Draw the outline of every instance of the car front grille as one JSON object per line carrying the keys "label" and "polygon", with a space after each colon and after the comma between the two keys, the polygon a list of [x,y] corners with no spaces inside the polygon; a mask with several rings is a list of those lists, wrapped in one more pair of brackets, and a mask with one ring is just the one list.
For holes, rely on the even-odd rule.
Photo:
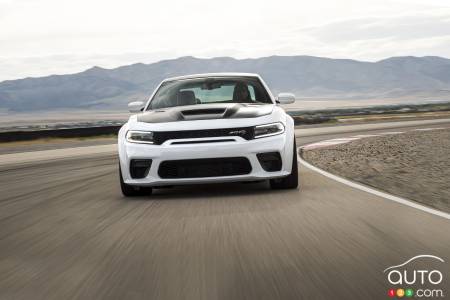
{"label": "car front grille", "polygon": [[238,136],[248,140],[254,139],[254,127],[242,127],[240,128],[213,129],[205,130],[196,130],[176,131],[154,132],[153,135],[154,140],[154,144],[158,145],[162,144],[168,140],[177,139],[187,139],[202,138],[221,137],[225,137]]}
{"label": "car front grille", "polygon": [[161,178],[166,179],[195,178],[210,177],[232,176],[249,174],[252,170],[251,165],[248,159],[244,157],[231,157],[229,158],[217,158],[201,159],[177,160],[163,161],[159,167],[158,174]]}

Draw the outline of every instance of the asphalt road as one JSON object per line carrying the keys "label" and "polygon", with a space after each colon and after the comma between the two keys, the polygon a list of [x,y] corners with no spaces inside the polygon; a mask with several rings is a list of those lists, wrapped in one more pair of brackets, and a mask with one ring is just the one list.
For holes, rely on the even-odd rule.
{"label": "asphalt road", "polygon": [[[271,191],[267,184],[230,184],[190,186],[156,190],[153,196],[130,199],[121,197],[118,182],[117,161],[113,146],[100,146],[102,151],[63,149],[69,158],[50,152],[24,156],[13,154],[0,156],[0,299],[386,299],[389,286],[382,270],[420,254],[430,254],[442,257],[447,263],[450,259],[450,221],[343,185],[305,168],[300,168],[300,191]],[[376,131],[378,127],[385,131],[390,126],[367,127],[362,126],[344,129],[322,128],[299,131],[297,141],[299,145],[329,138]],[[407,125],[420,127],[420,124],[396,124],[396,131]]]}

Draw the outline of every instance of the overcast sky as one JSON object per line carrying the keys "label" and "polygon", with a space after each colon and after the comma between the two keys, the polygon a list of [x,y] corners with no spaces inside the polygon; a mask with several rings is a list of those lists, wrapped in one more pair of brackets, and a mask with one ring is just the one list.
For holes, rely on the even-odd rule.
{"label": "overcast sky", "polygon": [[166,0],[162,1],[136,0],[117,1],[111,0],[0,0],[0,80],[79,72],[95,65],[108,68],[139,62],[147,63],[189,55],[200,57],[230,56],[238,58],[259,57],[273,55],[307,55],[375,61],[392,56],[412,55],[416,56],[435,55],[450,58],[450,0],[275,0],[225,0]]}

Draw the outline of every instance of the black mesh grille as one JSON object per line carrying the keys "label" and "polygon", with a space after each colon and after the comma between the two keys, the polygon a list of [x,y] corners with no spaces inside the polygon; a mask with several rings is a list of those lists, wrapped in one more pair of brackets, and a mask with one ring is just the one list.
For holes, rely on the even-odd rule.
{"label": "black mesh grille", "polygon": [[232,128],[220,129],[200,130],[178,131],[154,132],[154,144],[160,145],[166,141],[172,139],[182,139],[199,138],[218,137],[222,137],[239,136],[247,140],[254,139],[254,131],[253,127],[243,127],[241,128]]}
{"label": "black mesh grille", "polygon": [[164,161],[160,164],[158,172],[159,176],[166,179],[187,178],[214,177],[240,175],[249,174],[251,171],[251,166],[249,160],[244,157],[233,157],[231,158],[219,158],[203,159],[181,160]]}

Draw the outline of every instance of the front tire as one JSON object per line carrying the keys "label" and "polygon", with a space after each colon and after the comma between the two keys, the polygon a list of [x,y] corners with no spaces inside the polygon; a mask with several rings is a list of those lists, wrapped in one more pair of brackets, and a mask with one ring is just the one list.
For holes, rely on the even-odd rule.
{"label": "front tire", "polygon": [[296,189],[298,186],[298,170],[297,153],[295,137],[294,136],[293,151],[293,155],[291,172],[288,176],[281,178],[271,179],[270,181],[270,185],[272,189]]}
{"label": "front tire", "polygon": [[138,196],[151,195],[152,193],[152,188],[150,187],[136,186],[130,185],[125,183],[123,179],[122,174],[120,167],[119,168],[120,180],[120,184],[121,190],[123,195],[127,197],[133,197]]}

